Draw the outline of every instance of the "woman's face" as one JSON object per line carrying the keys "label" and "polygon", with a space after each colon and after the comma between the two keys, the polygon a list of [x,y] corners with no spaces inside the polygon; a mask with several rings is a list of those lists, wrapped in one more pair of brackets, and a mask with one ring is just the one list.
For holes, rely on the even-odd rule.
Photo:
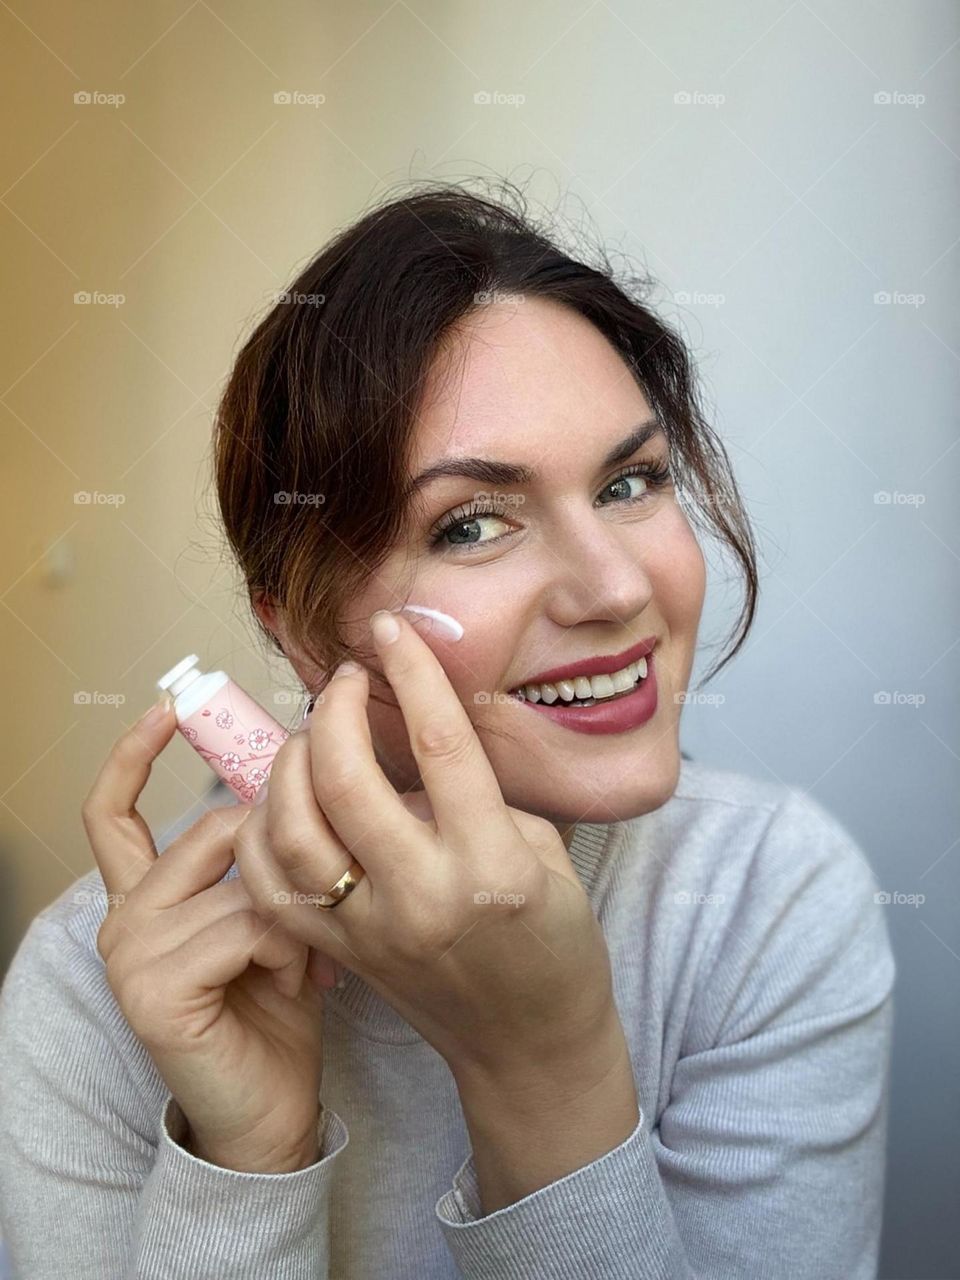
{"label": "woman's face", "polygon": [[[432,479],[420,492],[408,536],[372,577],[368,589],[351,603],[347,638],[372,656],[367,620],[373,611],[410,602],[453,614],[465,631],[456,643],[434,632],[425,636],[472,720],[500,783],[505,803],[552,820],[567,838],[572,823],[618,821],[657,808],[674,792],[679,772],[679,719],[693,661],[705,585],[704,556],[669,482],[658,490],[637,475],[617,481],[615,477],[639,463],[667,464],[667,438],[659,430],[639,449],[611,466],[603,460],[641,424],[652,418],[651,407],[620,356],[588,321],[559,304],[535,298],[492,303],[472,314],[449,347],[450,362],[437,361],[419,421],[412,474],[446,460],[468,456],[528,467],[534,478],[520,486],[452,475]],[[567,727],[535,707],[503,696],[538,674],[601,655],[619,655],[647,637],[655,637],[656,710],[644,723],[616,732],[583,732]],[[399,792],[422,786],[400,711],[370,700],[370,725],[381,766]],[[432,546],[431,535],[454,509],[472,503],[487,514],[455,512],[448,530]],[[391,698],[378,678],[371,690]]]}

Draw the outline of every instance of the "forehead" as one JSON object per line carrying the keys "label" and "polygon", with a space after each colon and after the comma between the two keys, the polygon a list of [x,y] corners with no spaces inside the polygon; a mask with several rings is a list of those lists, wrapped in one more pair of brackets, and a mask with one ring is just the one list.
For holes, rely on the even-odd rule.
{"label": "forehead", "polygon": [[416,429],[412,461],[414,472],[446,456],[475,455],[520,462],[538,459],[548,443],[552,453],[561,450],[575,452],[591,440],[610,443],[650,411],[648,402],[623,358],[591,323],[562,304],[539,298],[519,298],[486,305],[466,317],[450,335],[430,371]]}

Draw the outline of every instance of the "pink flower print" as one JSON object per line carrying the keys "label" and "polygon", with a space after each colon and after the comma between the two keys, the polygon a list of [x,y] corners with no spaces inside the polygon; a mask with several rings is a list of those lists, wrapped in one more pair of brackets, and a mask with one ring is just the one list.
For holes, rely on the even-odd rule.
{"label": "pink flower print", "polygon": [[269,736],[267,732],[261,728],[257,728],[249,734],[249,745],[253,751],[261,751],[269,744]]}
{"label": "pink flower print", "polygon": [[224,708],[216,715],[216,723],[219,728],[226,730],[233,726],[234,720],[232,714]]}
{"label": "pink flower print", "polygon": [[183,727],[181,731],[186,738],[191,742],[195,742],[198,736],[195,728],[189,727]]}
{"label": "pink flower print", "polygon": [[255,767],[249,771],[247,778],[248,782],[255,788],[259,788],[262,783],[266,781],[268,775],[267,771],[259,767]]}
{"label": "pink flower print", "polygon": [[243,744],[245,740],[244,735],[241,733],[234,735],[234,740],[239,744]]}
{"label": "pink flower print", "polygon": [[241,765],[241,759],[235,752],[226,752],[221,757],[220,763],[227,772],[235,772],[239,770]]}

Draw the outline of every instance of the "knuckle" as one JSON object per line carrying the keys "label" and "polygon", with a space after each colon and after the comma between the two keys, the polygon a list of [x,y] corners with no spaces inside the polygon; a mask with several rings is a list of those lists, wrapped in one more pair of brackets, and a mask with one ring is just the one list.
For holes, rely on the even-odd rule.
{"label": "knuckle", "polygon": [[294,871],[311,864],[314,858],[315,842],[304,831],[292,830],[275,839],[271,839],[271,848],[278,863],[287,871]]}
{"label": "knuckle", "polygon": [[91,791],[84,799],[80,807],[81,818],[86,832],[89,837],[101,819],[101,807],[99,798],[95,792]]}
{"label": "knuckle", "polygon": [[469,756],[472,744],[470,736],[457,726],[453,726],[441,719],[433,718],[424,722],[416,732],[416,743],[422,756],[438,761],[456,764],[465,761]]}

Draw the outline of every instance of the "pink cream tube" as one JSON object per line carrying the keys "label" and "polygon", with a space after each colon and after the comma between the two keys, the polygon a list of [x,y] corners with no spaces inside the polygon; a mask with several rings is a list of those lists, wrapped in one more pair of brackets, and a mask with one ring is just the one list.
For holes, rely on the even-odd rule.
{"label": "pink cream tube", "polygon": [[157,687],[171,693],[179,731],[216,774],[235,792],[242,804],[253,804],[265,786],[276,753],[290,734],[222,670],[203,673],[198,669],[199,656],[189,655],[157,681]]}

